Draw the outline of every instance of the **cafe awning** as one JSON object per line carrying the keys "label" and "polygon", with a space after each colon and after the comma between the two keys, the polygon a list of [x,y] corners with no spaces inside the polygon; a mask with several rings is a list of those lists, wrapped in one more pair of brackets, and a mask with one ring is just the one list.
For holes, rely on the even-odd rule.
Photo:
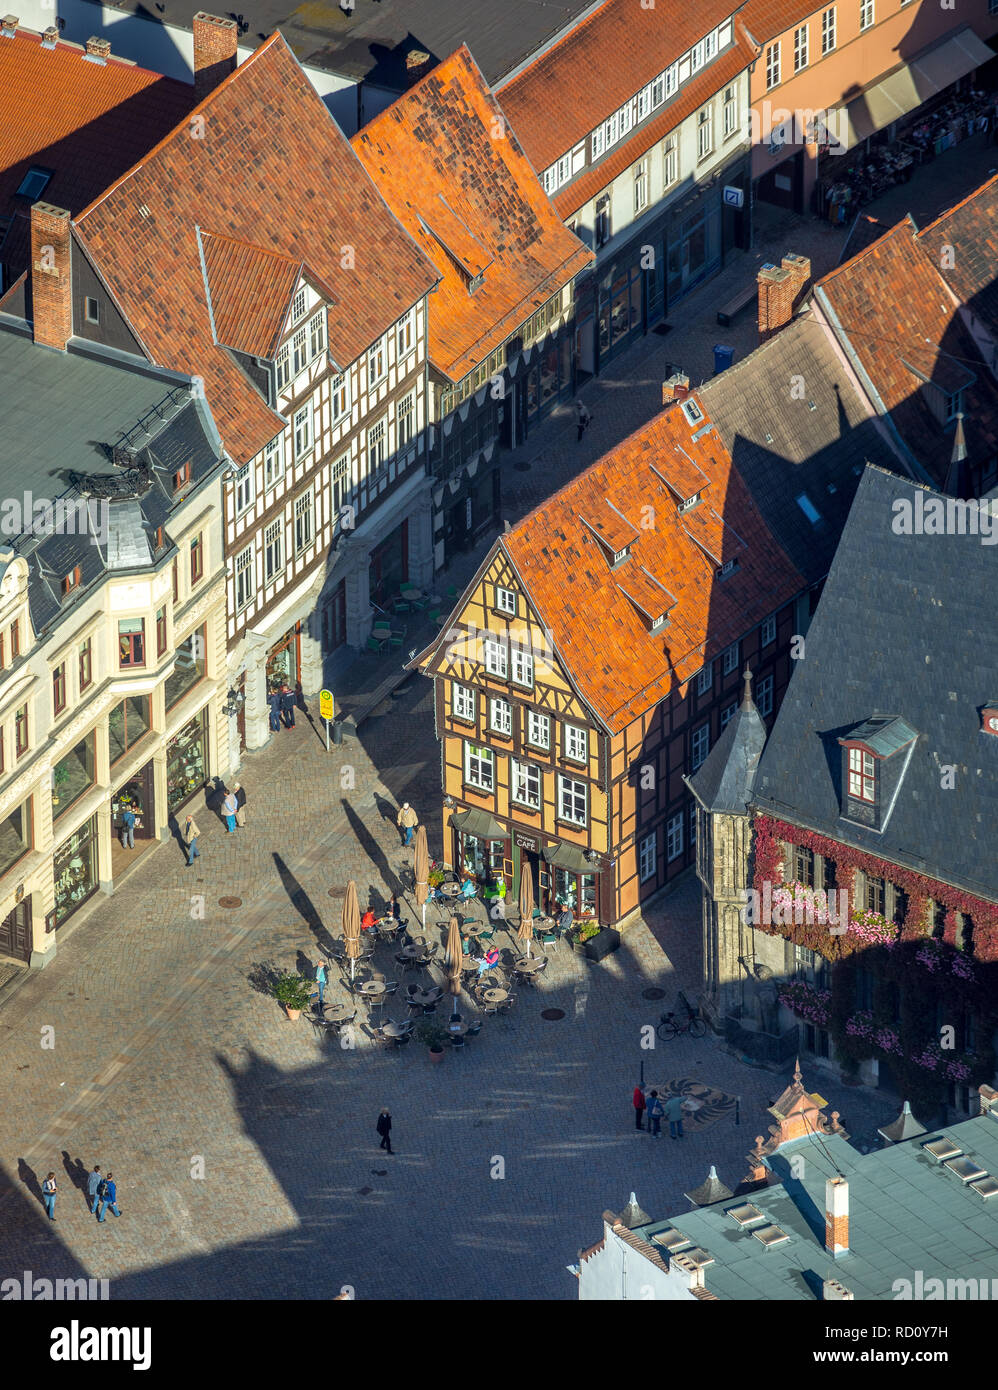
{"label": "cafe awning", "polygon": [[908,60],[907,64],[851,101],[846,108],[849,126],[848,149],[909,113],[993,57],[991,50],[980,40],[968,25],[956,33],[940,41]]}
{"label": "cafe awning", "polygon": [[583,853],[578,847],[559,842],[543,848],[543,857],[548,864],[554,867],[563,869],[569,872],[591,874],[595,872],[593,865],[586,860]]}
{"label": "cafe awning", "polygon": [[504,840],[508,837],[508,832],[489,812],[479,809],[470,809],[453,813],[450,818],[451,826],[464,833],[481,839]]}

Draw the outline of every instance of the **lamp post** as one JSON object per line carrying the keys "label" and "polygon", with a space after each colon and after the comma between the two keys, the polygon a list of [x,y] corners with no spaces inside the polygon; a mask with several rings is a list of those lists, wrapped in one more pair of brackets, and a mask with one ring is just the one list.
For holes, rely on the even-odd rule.
{"label": "lamp post", "polygon": [[222,713],[230,717],[235,716],[245,703],[245,694],[241,691],[237,691],[233,688],[230,688],[227,693],[226,703],[222,707]]}

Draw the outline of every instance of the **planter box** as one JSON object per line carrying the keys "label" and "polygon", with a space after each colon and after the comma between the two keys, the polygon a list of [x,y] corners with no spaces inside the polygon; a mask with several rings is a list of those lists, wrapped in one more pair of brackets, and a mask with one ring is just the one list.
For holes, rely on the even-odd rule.
{"label": "planter box", "polygon": [[594,961],[599,961],[619,948],[621,943],[620,933],[615,929],[607,927],[602,929],[585,943],[584,951],[587,958]]}

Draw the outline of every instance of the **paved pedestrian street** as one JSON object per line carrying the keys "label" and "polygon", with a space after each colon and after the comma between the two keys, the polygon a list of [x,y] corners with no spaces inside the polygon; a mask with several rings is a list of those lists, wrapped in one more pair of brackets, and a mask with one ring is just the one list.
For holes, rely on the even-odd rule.
{"label": "paved pedestrian street", "polygon": [[[252,982],[261,963],[294,969],[339,930],[340,899],[328,895],[354,877],[362,900],[391,888],[410,860],[394,828],[394,807],[403,799],[432,810],[438,766],[429,685],[413,678],[385,714],[363,724],[360,738],[328,754],[307,721],[243,763],[249,825],[231,838],[209,813],[202,814],[203,860],[189,872],[175,843],[159,846],[120,892],[89,915],[47,970],[32,976],[0,1010],[0,1042],[7,1092],[0,1129],[5,1188],[0,1197],[0,1275],[107,1278],[112,1299],[330,1298],[348,1285],[359,1299],[573,1299],[577,1286],[564,1267],[599,1235],[601,1212],[622,1206],[632,1188],[651,1212],[686,1209],[683,1193],[703,1180],[711,1163],[734,1185],[784,1078],[743,1065],[711,1038],[641,1046],[642,1029],[672,1005],[679,986],[692,990],[699,913],[690,879],[626,934],[621,950],[598,965],[550,946],[550,966],[535,988],[523,987],[512,1015],[486,1018],[480,1035],[435,1066],[417,1041],[398,1054],[379,1053],[364,1031],[351,1051],[287,1018]],[[692,1126],[682,1142],[635,1133],[630,1098],[642,1061],[651,1084],[696,1083],[723,1094],[710,1123]],[[98,1227],[74,1185],[95,1162],[115,1173],[122,1216]],[[850,1090],[829,1098],[855,1133],[889,1117],[889,1110]],[[45,1220],[39,1185],[51,1168],[60,1182],[54,1225]],[[392,1110],[394,1156],[380,1152],[374,1122],[382,1105]],[[375,957],[390,980],[399,976],[389,946]],[[727,1096],[740,1098],[741,1126],[736,1123]],[[642,998],[649,987],[666,990],[661,1002]],[[439,827],[430,823],[431,852],[439,847]],[[465,1017],[478,1010],[463,996]]]}

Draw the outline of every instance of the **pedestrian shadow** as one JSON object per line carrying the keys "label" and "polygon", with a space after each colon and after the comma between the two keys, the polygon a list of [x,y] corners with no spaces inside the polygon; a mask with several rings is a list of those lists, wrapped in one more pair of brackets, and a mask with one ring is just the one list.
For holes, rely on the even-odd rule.
{"label": "pedestrian shadow", "polygon": [[186,865],[188,858],[188,847],[183,837],[183,825],[174,815],[168,819],[168,829],[171,835],[181,852]]}
{"label": "pedestrian shadow", "polygon": [[67,1151],[63,1149],[62,1154],[63,1167],[66,1174],[73,1186],[82,1192],[86,1192],[89,1170],[81,1159],[72,1159]]}
{"label": "pedestrian shadow", "polygon": [[[389,891],[401,897],[403,889],[401,881],[374,837],[370,832],[361,818],[346,799],[341,799],[341,805],[345,815],[356,836],[361,849],[372,862]],[[368,882],[368,901],[380,897],[383,889],[375,882]]]}
{"label": "pedestrian shadow", "polygon": [[329,953],[333,944],[333,938],[308,894],[280,855],[275,852],[273,858],[283,886],[292,904],[313,934],[317,946]]}
{"label": "pedestrian shadow", "polygon": [[18,1175],[21,1181],[31,1194],[41,1203],[42,1197],[42,1190],[37,1175],[24,1158],[18,1158]]}
{"label": "pedestrian shadow", "polygon": [[397,829],[397,823],[398,808],[387,798],[375,792],[373,797],[378,813],[382,820],[390,823],[393,827]]}

